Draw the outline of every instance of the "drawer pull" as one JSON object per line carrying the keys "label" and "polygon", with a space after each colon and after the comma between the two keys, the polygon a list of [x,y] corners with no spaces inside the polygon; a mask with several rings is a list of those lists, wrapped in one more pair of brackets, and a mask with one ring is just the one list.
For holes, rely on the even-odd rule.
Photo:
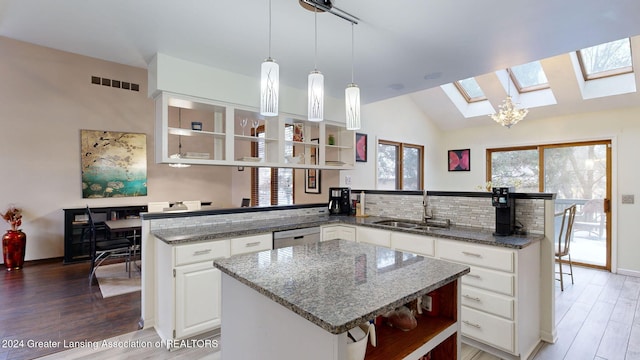
{"label": "drawer pull", "polygon": [[466,320],[463,320],[463,322],[464,324],[475,328],[479,329],[482,327],[478,324],[472,323]]}
{"label": "drawer pull", "polygon": [[481,277],[480,276],[476,274],[475,274],[470,273],[466,274],[466,276],[477,279],[481,279]]}
{"label": "drawer pull", "polygon": [[259,245],[262,243],[259,241],[255,241],[257,242],[252,242],[245,244],[245,247],[254,247]]}
{"label": "drawer pull", "polygon": [[463,254],[468,256],[477,257],[479,258],[482,257],[480,254],[464,251],[462,251]]}
{"label": "drawer pull", "polygon": [[195,256],[199,256],[208,254],[213,250],[211,249],[206,249],[202,250],[194,251],[193,255]]}
{"label": "drawer pull", "polygon": [[466,295],[462,295],[464,298],[478,302],[482,301],[481,300],[479,297],[475,297],[468,295],[464,294]]}

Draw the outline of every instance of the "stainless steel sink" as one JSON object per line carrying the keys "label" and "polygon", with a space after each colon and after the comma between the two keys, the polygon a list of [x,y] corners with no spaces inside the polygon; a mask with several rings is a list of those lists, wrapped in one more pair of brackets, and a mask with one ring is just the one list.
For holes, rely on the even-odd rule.
{"label": "stainless steel sink", "polygon": [[416,223],[408,221],[392,220],[383,220],[375,222],[374,223],[374,224],[392,227],[399,228],[416,228],[421,226],[423,224],[419,223]]}
{"label": "stainless steel sink", "polygon": [[419,230],[428,231],[436,229],[445,229],[449,227],[449,223],[441,224],[425,224],[424,222],[420,222],[407,220],[382,220],[374,222],[374,224],[384,226],[395,228],[399,228]]}

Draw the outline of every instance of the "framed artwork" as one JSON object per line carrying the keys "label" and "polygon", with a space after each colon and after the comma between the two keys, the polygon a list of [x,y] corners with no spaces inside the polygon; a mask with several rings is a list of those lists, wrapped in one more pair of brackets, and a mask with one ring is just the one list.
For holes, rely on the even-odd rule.
{"label": "framed artwork", "polygon": [[367,162],[367,134],[357,133],[355,134],[356,138],[356,162]]}
{"label": "framed artwork", "polygon": [[448,171],[470,171],[470,149],[463,149],[459,150],[448,150]]}
{"label": "framed artwork", "polygon": [[305,169],[305,193],[321,194],[321,185],[320,181],[321,177],[321,170],[317,169]]}
{"label": "framed artwork", "polygon": [[[310,152],[310,164],[316,165],[317,163],[318,165],[318,160],[317,156],[318,152],[318,148],[315,147],[311,147]],[[310,142],[319,144],[319,138],[314,138],[310,140],[312,141]]]}
{"label": "framed artwork", "polygon": [[107,131],[81,130],[81,169],[83,198],[95,198],[147,196],[147,169],[146,134]]}

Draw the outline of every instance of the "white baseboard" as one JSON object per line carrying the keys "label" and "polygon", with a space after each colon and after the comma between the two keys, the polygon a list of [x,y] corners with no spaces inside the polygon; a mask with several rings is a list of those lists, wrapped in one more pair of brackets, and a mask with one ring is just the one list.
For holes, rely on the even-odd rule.
{"label": "white baseboard", "polygon": [[636,277],[640,277],[640,271],[634,270],[622,269],[618,268],[617,271],[618,274],[623,275]]}

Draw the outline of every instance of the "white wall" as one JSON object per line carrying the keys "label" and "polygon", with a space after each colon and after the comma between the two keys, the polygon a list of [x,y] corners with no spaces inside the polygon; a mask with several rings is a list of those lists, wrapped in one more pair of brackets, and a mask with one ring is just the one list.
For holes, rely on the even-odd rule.
{"label": "white wall", "polygon": [[[441,171],[442,166],[446,166],[446,157],[441,156],[439,152],[442,133],[431,121],[427,121],[424,114],[408,96],[402,96],[362,106],[362,129],[356,132],[368,135],[367,162],[357,162],[354,170],[347,170],[341,171],[340,182],[342,187],[346,185],[356,189],[376,189],[376,165],[377,143],[378,139],[401,142],[419,145],[423,145],[425,150],[425,188],[433,189],[431,182],[432,176]],[[345,184],[346,176],[351,176],[351,185]]]}

